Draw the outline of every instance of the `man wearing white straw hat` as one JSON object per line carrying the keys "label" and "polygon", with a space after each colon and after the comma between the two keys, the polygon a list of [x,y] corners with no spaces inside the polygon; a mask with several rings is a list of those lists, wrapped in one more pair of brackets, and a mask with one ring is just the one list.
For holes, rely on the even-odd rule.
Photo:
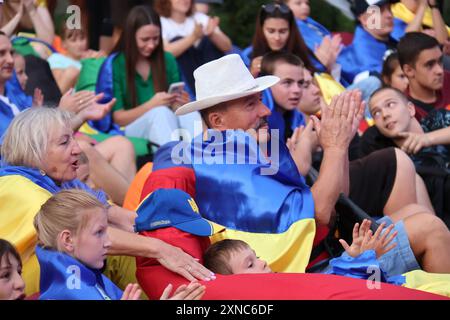
{"label": "man wearing white straw hat", "polygon": [[[360,92],[350,91],[334,97],[330,106],[323,108],[321,120],[314,118],[314,127],[324,154],[318,179],[310,189],[298,171],[297,164],[302,158],[302,135],[297,130],[292,137],[293,146],[290,151],[282,142],[278,147],[271,142],[271,149],[262,153],[272,154],[272,162],[252,161],[251,154],[259,154],[253,143],[255,137],[258,146],[276,138],[276,132],[268,130],[266,118],[271,112],[260,100],[261,92],[277,83],[279,79],[273,75],[254,79],[238,55],[229,55],[200,66],[194,73],[198,101],[189,103],[179,108],[176,113],[180,115],[199,110],[208,128],[207,134],[195,138],[184,151],[190,156],[194,155],[194,161],[187,163],[185,155],[178,157],[181,143],[173,143],[162,146],[155,156],[154,171],[144,185],[142,196],[172,180],[168,185],[183,189],[194,196],[204,217],[226,227],[226,231],[215,236],[213,242],[225,238],[235,238],[247,241],[270,265],[271,269],[277,272],[304,272],[308,263],[315,234],[316,224],[327,225],[331,222],[335,204],[341,192],[349,193],[349,164],[347,154],[349,143],[357,130],[364,108]],[[414,192],[410,199],[406,198],[408,184],[403,184],[404,199],[384,199],[386,206],[397,203],[397,212],[383,219],[389,224],[404,219],[396,224],[396,248],[380,258],[380,264],[387,274],[395,275],[420,268],[415,256],[421,258],[421,264],[427,272],[450,272],[450,253],[446,248],[450,243],[450,234],[443,223],[426,209],[416,204],[414,181],[409,186]],[[371,195],[377,197],[398,187],[398,179],[402,178],[404,169],[397,158],[398,170],[394,169],[390,186],[383,185]],[[359,162],[355,170],[366,170],[379,161],[375,155]],[[270,175],[261,175],[261,168],[279,162],[279,170]],[[379,172],[371,172],[373,176],[385,174],[379,163]],[[239,162],[241,152],[245,153],[244,163]],[[411,205],[403,208],[398,205],[401,201]],[[359,189],[366,190],[368,186],[358,185]],[[273,153],[278,153],[278,157],[273,157]],[[432,250],[439,255],[430,254]]]}

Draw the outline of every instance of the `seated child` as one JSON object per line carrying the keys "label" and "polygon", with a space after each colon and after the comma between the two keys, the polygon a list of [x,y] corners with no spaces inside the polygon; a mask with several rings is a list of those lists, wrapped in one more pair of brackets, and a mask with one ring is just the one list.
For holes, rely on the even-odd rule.
{"label": "seated child", "polygon": [[405,92],[408,87],[409,81],[401,68],[397,52],[393,52],[387,56],[384,62],[382,72],[382,78],[384,85],[393,87],[401,91],[401,92]]}
{"label": "seated child", "polygon": [[[251,247],[245,242],[240,240],[226,239],[212,244],[205,252],[203,257],[204,261],[204,266],[216,273],[225,275],[234,274],[257,273],[271,273],[272,271],[265,261],[259,258]],[[356,223],[353,230],[353,242],[350,246],[342,238],[340,241],[349,257],[357,258],[370,249],[375,252],[377,258],[394,248],[396,243],[390,244],[397,234],[397,231],[391,233],[394,225],[391,225],[381,234],[384,228],[384,223],[379,226],[374,235],[370,229],[371,220],[364,220],[360,225]]]}
{"label": "seated child", "polygon": [[[38,236],[38,244],[36,251],[41,270],[40,287],[40,299],[79,300],[138,300],[141,294],[141,290],[137,284],[129,284],[123,293],[111,280],[101,273],[111,243],[107,234],[107,212],[105,207],[96,199],[84,191],[78,190],[64,190],[54,195],[42,205],[41,209],[35,217],[34,223]],[[201,299],[206,288],[195,281],[188,285],[180,286],[175,292],[171,299]],[[172,286],[168,285],[160,299],[165,299],[169,297]]]}
{"label": "seated child", "polygon": [[13,300],[24,299],[25,295],[24,291],[25,287],[25,283],[21,276],[22,270],[22,262],[19,254],[12,244],[5,240],[0,239],[0,300]]}

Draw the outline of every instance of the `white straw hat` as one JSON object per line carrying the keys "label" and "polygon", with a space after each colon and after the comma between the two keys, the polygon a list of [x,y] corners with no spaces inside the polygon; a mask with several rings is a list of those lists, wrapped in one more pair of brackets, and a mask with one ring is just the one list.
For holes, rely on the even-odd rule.
{"label": "white straw hat", "polygon": [[197,100],[184,105],[175,111],[177,115],[183,115],[191,112],[205,109],[216,105],[220,103],[233,100],[260,92],[276,84],[280,79],[275,76],[268,76],[260,77],[255,79],[238,54],[231,54],[207,63],[197,68],[194,72],[195,84]]}

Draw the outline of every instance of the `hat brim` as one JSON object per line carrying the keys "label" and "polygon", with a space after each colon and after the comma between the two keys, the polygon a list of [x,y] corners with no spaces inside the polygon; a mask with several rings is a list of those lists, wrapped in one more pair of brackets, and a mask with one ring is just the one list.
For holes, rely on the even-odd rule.
{"label": "hat brim", "polygon": [[214,106],[223,102],[230,101],[251,95],[262,91],[276,84],[280,79],[275,76],[263,76],[255,79],[257,86],[249,90],[237,93],[215,96],[200,100],[188,103],[180,107],[175,113],[177,115],[183,115],[191,112],[198,111]]}
{"label": "hat brim", "polygon": [[197,218],[199,219],[192,220],[185,222],[172,225],[174,227],[178,229],[195,235],[202,236],[212,236],[212,235],[222,231],[226,228],[213,222],[207,220],[203,218]]}

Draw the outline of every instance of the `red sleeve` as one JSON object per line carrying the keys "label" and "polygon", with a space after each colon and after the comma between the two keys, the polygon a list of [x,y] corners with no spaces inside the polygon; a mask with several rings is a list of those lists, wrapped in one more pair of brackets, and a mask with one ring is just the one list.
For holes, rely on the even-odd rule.
{"label": "red sleeve", "polygon": [[142,191],[140,200],[142,201],[144,198],[152,192],[158,189],[178,189],[188,193],[191,197],[195,198],[195,174],[193,170],[188,168],[180,167],[175,168],[163,169],[152,172],[144,184]]}

